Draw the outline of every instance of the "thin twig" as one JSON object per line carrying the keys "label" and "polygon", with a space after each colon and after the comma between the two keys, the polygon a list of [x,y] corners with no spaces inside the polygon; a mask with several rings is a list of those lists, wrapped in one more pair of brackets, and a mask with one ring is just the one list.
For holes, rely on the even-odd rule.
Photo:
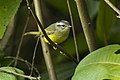
{"label": "thin twig", "polygon": [[74,30],[75,27],[74,26],[72,13],[70,5],[70,0],[67,0],[67,3],[70,15],[72,27],[73,36],[74,40],[75,47],[77,59],[78,63],[79,61],[79,57],[78,46],[76,37],[75,32],[75,28]]}
{"label": "thin twig", "polygon": [[32,58],[32,63],[30,75],[32,75],[33,70],[34,66],[35,58],[37,48],[39,40],[39,38],[38,38],[35,46],[34,51]]}
{"label": "thin twig", "polygon": [[72,56],[68,53],[66,53],[68,52],[64,50],[61,46],[57,45],[47,36],[46,32],[43,27],[37,16],[34,14],[30,6],[28,1],[26,0],[28,8],[33,16],[36,22],[40,27],[41,30],[45,37],[49,42],[50,44],[58,49],[65,54],[65,56],[69,59],[73,61],[77,64],[78,64],[78,61]]}
{"label": "thin twig", "polygon": [[116,7],[108,0],[104,0],[115,12],[119,15],[116,17],[120,18],[120,10]]}
{"label": "thin twig", "polygon": [[36,80],[40,80],[40,76],[38,77],[34,77],[28,76],[14,72],[7,69],[1,68],[0,67],[0,71],[4,72],[15,75],[15,76],[19,76],[24,78]]}
{"label": "thin twig", "polygon": [[[16,58],[18,58],[20,53],[21,46],[23,41],[24,35],[25,32],[28,24],[29,19],[29,15],[27,18],[26,24],[22,33],[22,34],[18,48],[16,56]],[[17,60],[15,60],[14,66],[15,68],[17,64]],[[30,13],[29,11],[28,14]]]}
{"label": "thin twig", "polygon": [[[13,59],[15,60],[16,59],[20,61],[25,63],[30,70],[30,67],[32,67],[32,64],[26,60],[23,59],[19,57],[19,58],[7,56],[7,57],[4,58]],[[34,65],[33,68],[36,72],[39,77],[40,75],[40,74],[38,70]]]}
{"label": "thin twig", "polygon": [[[86,40],[88,47],[90,52],[94,51],[97,47],[95,46],[97,46],[94,33],[93,28],[93,26],[91,22],[90,17],[88,13],[87,6],[85,0],[75,0],[78,10],[79,15],[82,25],[83,30]],[[84,45],[83,44],[83,46],[84,46]]]}

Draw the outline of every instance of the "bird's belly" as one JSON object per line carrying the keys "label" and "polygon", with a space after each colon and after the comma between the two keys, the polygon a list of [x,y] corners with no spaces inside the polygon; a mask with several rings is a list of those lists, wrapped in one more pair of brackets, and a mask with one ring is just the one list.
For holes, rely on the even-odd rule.
{"label": "bird's belly", "polygon": [[[53,35],[55,34],[48,35],[48,37],[55,43],[59,43],[57,44],[61,43],[67,39],[68,35],[64,35],[63,32],[61,36],[61,33],[59,34]],[[48,43],[49,43],[47,39],[44,37],[44,41]]]}

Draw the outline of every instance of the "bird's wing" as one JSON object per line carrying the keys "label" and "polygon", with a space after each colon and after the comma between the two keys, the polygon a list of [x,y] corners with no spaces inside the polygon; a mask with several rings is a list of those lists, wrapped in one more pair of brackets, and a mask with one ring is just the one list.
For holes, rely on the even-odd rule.
{"label": "bird's wing", "polygon": [[46,33],[49,35],[54,33],[56,29],[55,28],[55,24],[53,24],[51,25],[45,29]]}
{"label": "bird's wing", "polygon": [[[53,24],[51,25],[44,30],[46,31],[47,35],[53,34],[55,31],[55,25]],[[32,32],[27,32],[23,35],[42,35],[44,34],[38,31],[30,31]]]}

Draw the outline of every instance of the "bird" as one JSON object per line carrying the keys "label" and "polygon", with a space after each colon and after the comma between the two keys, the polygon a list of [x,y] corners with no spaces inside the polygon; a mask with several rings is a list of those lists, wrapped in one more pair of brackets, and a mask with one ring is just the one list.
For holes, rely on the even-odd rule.
{"label": "bird", "polygon": [[[70,28],[73,26],[70,26],[69,22],[65,20],[60,20],[62,21],[58,21],[50,25],[46,28],[45,29],[46,32],[48,37],[55,43],[59,44],[63,42],[68,38],[70,32]],[[43,33],[38,31],[33,31],[35,32],[31,31],[33,32],[27,32],[23,35],[31,35],[29,34],[34,35],[42,35],[45,42],[48,43],[50,42],[45,38],[45,37]]]}

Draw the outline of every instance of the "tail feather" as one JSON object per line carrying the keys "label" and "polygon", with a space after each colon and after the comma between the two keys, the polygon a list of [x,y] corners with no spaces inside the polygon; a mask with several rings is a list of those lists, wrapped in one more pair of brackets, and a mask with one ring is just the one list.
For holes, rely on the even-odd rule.
{"label": "tail feather", "polygon": [[37,31],[35,32],[27,32],[24,34],[25,36],[28,35],[40,35],[42,33]]}

